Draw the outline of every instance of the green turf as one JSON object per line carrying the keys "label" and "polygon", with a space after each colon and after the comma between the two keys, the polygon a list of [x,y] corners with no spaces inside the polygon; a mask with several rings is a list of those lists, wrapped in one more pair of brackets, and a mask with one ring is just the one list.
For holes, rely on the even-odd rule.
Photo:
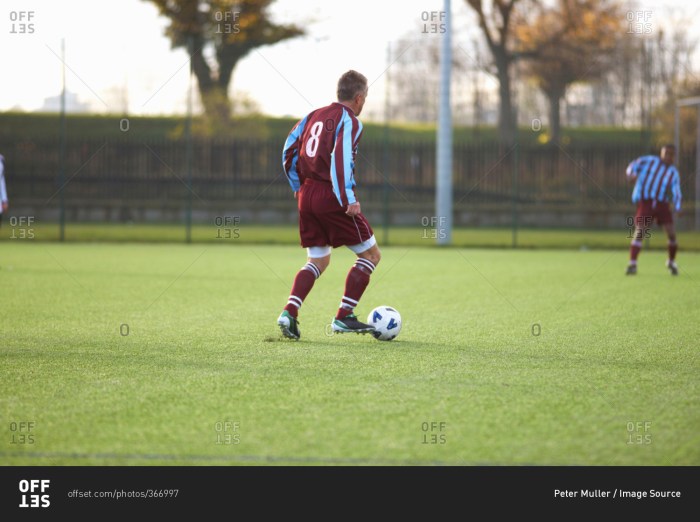
{"label": "green turf", "polygon": [[[514,245],[521,248],[578,249],[615,249],[628,250],[631,236],[628,229],[613,230],[587,229],[517,229]],[[137,224],[69,223],[65,226],[64,241],[133,242],[186,242],[186,226],[175,224]],[[191,227],[191,242],[225,245],[246,244],[274,244],[299,245],[298,229],[296,225],[253,225],[239,222],[235,225],[198,224]],[[474,228],[454,228],[452,238],[453,245],[460,247],[511,248],[514,243],[513,231],[509,228],[478,227]],[[384,245],[421,247],[436,246],[436,229],[428,227],[392,227],[385,231],[378,223],[374,228],[379,241]],[[56,241],[61,237],[58,223],[39,223],[33,222],[29,225],[15,221],[12,227],[7,219],[0,231],[0,241]],[[700,232],[680,230],[677,234],[682,251],[700,251]],[[666,235],[656,227],[645,240],[644,248],[657,250],[666,248]]]}
{"label": "green turf", "polygon": [[[698,303],[700,254],[680,253],[681,274],[674,278],[665,270],[663,252],[642,252],[638,276],[624,277],[625,251],[500,250],[384,247],[384,256],[358,309],[359,316],[382,304],[393,305],[403,314],[404,326],[398,340],[382,343],[366,336],[325,334],[353,256],[341,249],[302,307],[300,342],[281,340],[275,324],[295,273],[305,260],[302,249],[290,246],[228,244],[95,244],[5,241],[0,246],[0,284],[2,289],[0,411],[3,433],[0,461],[8,465],[152,465],[379,464],[700,465],[700,379]],[[33,422],[33,443],[19,444],[20,422]],[[226,421],[239,424],[226,430]]]}

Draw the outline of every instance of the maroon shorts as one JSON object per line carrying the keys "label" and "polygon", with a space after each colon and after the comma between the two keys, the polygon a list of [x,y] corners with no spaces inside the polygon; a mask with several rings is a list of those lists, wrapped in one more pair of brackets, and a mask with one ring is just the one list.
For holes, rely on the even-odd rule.
{"label": "maroon shorts", "polygon": [[649,228],[655,220],[660,225],[668,223],[673,223],[673,217],[670,208],[669,203],[650,200],[640,200],[637,205],[637,211],[635,217],[635,226],[642,228]]}
{"label": "maroon shorts", "polygon": [[356,245],[370,239],[373,235],[373,231],[367,220],[361,213],[353,217],[348,216],[337,200],[330,183],[306,179],[298,194],[299,226],[302,247],[325,246],[329,245],[333,247]]}

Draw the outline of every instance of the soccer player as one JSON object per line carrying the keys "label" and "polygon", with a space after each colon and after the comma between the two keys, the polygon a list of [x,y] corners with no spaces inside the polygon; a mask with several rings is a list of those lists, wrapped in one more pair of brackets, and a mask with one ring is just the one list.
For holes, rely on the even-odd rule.
{"label": "soccer player", "polygon": [[2,222],[2,217],[3,213],[7,211],[9,206],[4,173],[4,156],[0,153],[0,226]]}
{"label": "soccer player", "polygon": [[681,210],[681,193],[679,172],[674,165],[675,145],[667,144],[662,147],[659,155],[648,155],[640,157],[630,163],[626,171],[627,179],[634,183],[634,188],[632,194],[632,201],[638,205],[635,218],[635,231],[630,249],[630,261],[626,271],[627,276],[637,274],[637,261],[642,245],[642,239],[647,233],[654,220],[665,229],[668,239],[668,258],[665,265],[673,276],[678,275],[678,267],[675,261],[676,254],[678,247],[674,225],[673,216],[670,204],[677,213]]}
{"label": "soccer player", "polygon": [[316,281],[329,265],[332,248],[346,246],[358,256],[347,274],[344,293],[332,324],[332,330],[341,333],[347,332],[366,333],[373,331],[373,327],[359,321],[354,312],[381,257],[371,226],[362,213],[355,192],[354,163],[363,127],[358,119],[368,94],[368,78],[351,69],[341,76],[337,85],[337,102],[312,111],[295,125],[286,140],[283,150],[283,168],[297,200],[301,246],[307,249],[307,262],[296,275],[287,304],[278,319],[278,326],[285,337],[298,340],[300,336],[298,316],[299,310]]}

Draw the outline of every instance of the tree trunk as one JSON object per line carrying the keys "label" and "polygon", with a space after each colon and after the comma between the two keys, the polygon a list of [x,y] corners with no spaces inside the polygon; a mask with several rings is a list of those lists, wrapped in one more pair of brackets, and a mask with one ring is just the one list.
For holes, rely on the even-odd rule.
{"label": "tree trunk", "polygon": [[558,145],[561,140],[561,130],[560,107],[560,103],[564,93],[562,90],[548,91],[547,95],[549,103],[549,120],[550,134],[549,143]]}
{"label": "tree trunk", "polygon": [[497,70],[497,74],[499,82],[499,95],[500,99],[498,123],[498,127],[499,139],[503,145],[511,145],[515,142],[516,130],[511,96],[510,71],[510,61],[504,52],[493,49],[494,59]]}
{"label": "tree trunk", "polygon": [[[212,71],[209,65],[206,61],[202,53],[202,43],[196,39],[194,42],[192,56],[192,68],[196,78],[205,113],[209,120],[214,123],[216,128],[228,126],[231,115],[231,108],[230,101],[228,97],[228,84],[223,86],[213,78]],[[231,76],[229,72],[228,81],[230,82]]]}
{"label": "tree trunk", "polygon": [[231,114],[231,105],[227,89],[215,84],[205,92],[200,91],[205,112],[207,117],[214,122],[225,127],[230,120]]}

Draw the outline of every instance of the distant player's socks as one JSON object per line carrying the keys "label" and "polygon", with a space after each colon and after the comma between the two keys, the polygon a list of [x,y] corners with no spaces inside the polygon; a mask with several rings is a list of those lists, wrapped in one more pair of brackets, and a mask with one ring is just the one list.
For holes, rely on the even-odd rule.
{"label": "distant player's socks", "polygon": [[298,316],[298,312],[304,300],[311,290],[316,280],[321,274],[320,270],[312,262],[307,262],[299,271],[295,278],[290,296],[287,305],[283,308],[291,315],[295,318]]}
{"label": "distant player's socks", "polygon": [[676,241],[669,241],[668,244],[668,259],[673,262],[675,260],[676,252],[677,254],[678,245]]}
{"label": "distant player's socks", "polygon": [[642,242],[637,240],[632,240],[630,248],[630,264],[636,264],[636,262],[642,247]]}
{"label": "distant player's socks", "polygon": [[371,275],[376,266],[369,260],[362,258],[358,258],[353,266],[347,274],[344,295],[342,299],[337,313],[336,318],[341,320],[350,315],[358,303],[369,283]]}

